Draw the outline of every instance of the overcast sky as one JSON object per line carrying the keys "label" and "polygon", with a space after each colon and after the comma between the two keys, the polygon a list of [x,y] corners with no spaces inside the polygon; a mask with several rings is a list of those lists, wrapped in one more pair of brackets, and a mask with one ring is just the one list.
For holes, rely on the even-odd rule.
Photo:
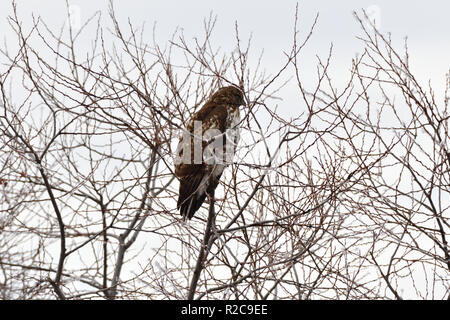
{"label": "overcast sky", "polygon": [[[283,50],[287,50],[291,47],[295,5],[299,3],[300,19],[299,29],[306,35],[316,14],[319,13],[319,20],[308,46],[302,56],[304,68],[310,66],[313,73],[316,64],[315,55],[325,57],[332,42],[334,51],[331,72],[335,81],[345,81],[354,55],[362,50],[362,43],[355,37],[361,34],[361,29],[351,13],[366,8],[376,17],[380,32],[391,32],[395,44],[399,47],[403,45],[403,38],[407,35],[410,54],[411,70],[422,83],[431,80],[438,99],[442,99],[445,86],[445,76],[450,66],[449,54],[450,50],[450,20],[447,15],[450,10],[450,2],[442,0],[420,1],[368,1],[364,0],[334,1],[317,0],[313,1],[246,1],[238,0],[216,1],[212,0],[192,1],[157,0],[114,1],[117,16],[124,26],[129,18],[137,27],[145,21],[150,44],[153,24],[156,23],[157,39],[160,43],[165,43],[177,27],[182,28],[187,38],[202,35],[203,19],[212,14],[218,18],[214,36],[215,44],[229,50],[234,49],[234,22],[238,23],[241,37],[245,39],[252,33],[255,55],[264,49],[265,55],[264,65],[269,72],[277,71],[278,66],[282,64]],[[41,16],[50,27],[57,31],[66,21],[66,1],[43,0],[37,1],[18,0],[19,15],[25,20],[34,15]],[[101,11],[105,26],[109,23],[107,11],[109,0],[74,0],[69,2],[79,13],[81,22],[86,20],[97,11]],[[5,18],[11,13],[11,1],[0,1],[0,24],[1,36],[9,43],[16,41]],[[89,37],[83,37],[83,41],[90,42]]]}

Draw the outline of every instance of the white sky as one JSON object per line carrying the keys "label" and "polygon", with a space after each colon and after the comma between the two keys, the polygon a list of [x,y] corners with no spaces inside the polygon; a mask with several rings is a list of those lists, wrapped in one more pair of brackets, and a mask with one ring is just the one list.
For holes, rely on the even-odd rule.
{"label": "white sky", "polygon": [[[316,14],[319,13],[319,19],[312,37],[300,57],[303,76],[303,81],[308,81],[308,73],[315,82],[317,55],[325,60],[331,43],[333,43],[333,57],[329,71],[336,86],[343,85],[349,76],[352,58],[363,49],[362,42],[355,37],[363,33],[352,12],[356,11],[361,13],[361,9],[376,8],[379,13],[379,29],[382,33],[391,32],[395,47],[401,50],[407,35],[410,57],[410,68],[423,87],[427,87],[427,83],[430,79],[438,104],[443,104],[445,85],[445,76],[450,68],[449,54],[450,50],[450,20],[448,16],[450,2],[442,0],[418,1],[375,1],[369,0],[327,1],[323,0],[298,2],[291,0],[276,1],[208,0],[177,1],[173,0],[139,0],[119,1],[115,0],[114,4],[117,17],[123,28],[127,29],[128,17],[135,26],[141,26],[145,21],[148,44],[152,44],[152,29],[156,22],[156,39],[161,46],[165,44],[177,27],[182,28],[187,40],[203,34],[203,20],[212,14],[218,18],[212,43],[230,53],[235,48],[234,23],[238,23],[241,40],[246,41],[252,33],[252,47],[254,60],[249,63],[254,65],[260,52],[264,50],[263,66],[268,73],[276,73],[284,62],[283,50],[288,51],[292,46],[294,16],[296,4],[299,4],[300,22],[299,20],[300,39],[308,33]],[[20,18],[29,22],[32,13],[36,16],[40,16],[52,30],[57,31],[67,22],[67,14],[66,1],[43,0],[37,1],[17,0]],[[108,11],[109,0],[73,0],[68,2],[79,11],[82,24],[97,11],[102,11],[103,26],[111,26]],[[288,116],[298,104],[298,92],[294,81],[280,92],[279,112]],[[5,18],[12,13],[10,1],[0,1],[0,41],[7,41],[9,48],[17,43]],[[89,32],[78,41],[78,46],[90,46]]]}
{"label": "white sky", "polygon": [[[334,1],[316,0],[316,1],[299,1],[301,24],[300,29],[306,32],[315,16],[319,12],[319,22],[309,45],[312,54],[325,55],[329,44],[333,42],[335,52],[334,65],[338,74],[341,67],[343,72],[348,69],[352,58],[361,48],[361,43],[354,37],[360,33],[360,29],[351,12],[375,5],[380,9],[380,31],[391,32],[398,45],[402,45],[402,37],[408,36],[413,69],[422,81],[432,80],[433,84],[443,88],[445,81],[445,74],[449,68],[450,36],[450,20],[448,16],[450,2],[444,0],[414,1],[374,1],[360,0]],[[217,43],[224,47],[233,46],[234,22],[238,22],[243,38],[253,33],[253,48],[258,52],[264,48],[268,70],[273,62],[275,69],[283,48],[287,49],[291,43],[293,26],[293,16],[297,1],[288,0],[278,1],[263,0],[255,1],[229,0],[225,1],[211,0],[194,1],[152,0],[130,0],[128,1],[115,1],[116,12],[119,19],[125,24],[128,17],[138,26],[145,20],[150,37],[153,23],[157,21],[157,34],[160,40],[167,39],[177,26],[182,27],[187,36],[200,35],[202,30],[202,22],[211,12],[219,17],[215,34]],[[31,12],[42,17],[50,27],[54,26],[56,31],[66,20],[66,6],[65,1],[44,0],[36,1],[17,0],[19,11],[24,19],[29,17]],[[87,19],[97,10],[101,10],[106,24],[108,0],[72,0],[70,4],[79,6],[82,20]],[[11,39],[11,32],[5,19],[11,12],[11,1],[0,1],[0,29],[2,38]]]}

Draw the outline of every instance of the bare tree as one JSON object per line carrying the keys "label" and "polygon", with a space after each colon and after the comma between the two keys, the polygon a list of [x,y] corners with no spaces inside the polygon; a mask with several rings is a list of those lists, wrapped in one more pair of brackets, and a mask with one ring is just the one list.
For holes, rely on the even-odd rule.
{"label": "bare tree", "polygon": [[[295,13],[292,46],[278,70],[266,72],[262,55],[252,61],[251,39],[244,40],[235,26],[236,45],[231,52],[219,50],[214,37],[215,17],[205,19],[203,36],[189,40],[178,29],[167,44],[144,41],[144,27],[120,25],[111,4],[108,19],[112,28],[103,27],[105,19],[98,12],[77,31],[68,26],[58,32],[50,29],[41,19],[34,16],[30,27],[25,27],[14,3],[9,23],[17,38],[17,48],[2,48],[0,138],[0,293],[3,298],[120,299],[400,299],[405,298],[448,299],[450,266],[448,241],[450,164],[448,118],[449,76],[443,101],[437,100],[430,84],[426,90],[410,71],[407,46],[402,54],[394,50],[390,37],[364,25],[364,16],[355,15],[362,28],[363,54],[354,59],[346,85],[337,90],[329,72],[332,50],[317,58],[317,74],[308,76],[302,73],[302,52],[312,35],[318,16],[304,39],[299,38],[298,9]],[[204,205],[190,223],[184,223],[176,209],[177,182],[173,172],[173,157],[180,132],[189,118],[218,87],[233,84],[244,88],[246,103],[238,152],[209,205]],[[298,101],[288,117],[277,111],[285,84],[295,83]],[[79,38],[88,36],[92,40],[90,49],[78,47]]]}

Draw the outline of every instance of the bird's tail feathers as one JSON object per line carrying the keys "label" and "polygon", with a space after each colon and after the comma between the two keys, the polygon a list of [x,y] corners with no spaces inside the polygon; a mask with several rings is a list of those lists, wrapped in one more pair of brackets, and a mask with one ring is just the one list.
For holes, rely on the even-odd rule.
{"label": "bird's tail feathers", "polygon": [[180,209],[180,212],[184,220],[190,220],[193,216],[196,211],[200,208],[206,197],[206,193],[204,192],[200,193],[198,192],[202,182],[203,175],[192,175],[185,178],[180,183],[180,187],[179,196],[177,204],[177,208]]}

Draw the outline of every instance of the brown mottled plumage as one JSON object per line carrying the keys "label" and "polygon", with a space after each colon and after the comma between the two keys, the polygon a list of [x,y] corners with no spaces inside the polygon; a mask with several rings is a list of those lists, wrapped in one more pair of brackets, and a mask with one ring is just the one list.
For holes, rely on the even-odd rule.
{"label": "brown mottled plumage", "polygon": [[[237,143],[237,125],[239,121],[239,106],[244,104],[243,95],[240,89],[232,86],[222,88],[215,92],[199,111],[195,113],[186,125],[186,133],[183,139],[181,139],[178,146],[177,155],[179,158],[185,156],[184,161],[175,164],[175,175],[179,178],[180,184],[177,207],[184,219],[191,219],[196,211],[200,208],[205,199],[207,194],[211,195],[217,186],[221,175],[226,164],[217,160],[205,159],[204,152],[208,145],[211,149],[211,141],[218,137],[223,140],[223,151],[225,152],[226,139],[229,132],[233,131],[233,144]],[[194,149],[195,139],[197,142],[198,149],[201,145],[201,150],[197,150],[197,158],[194,162]],[[203,135],[209,130],[218,133],[205,139]],[[197,131],[201,128],[201,133]],[[184,154],[186,151],[191,153]]]}

